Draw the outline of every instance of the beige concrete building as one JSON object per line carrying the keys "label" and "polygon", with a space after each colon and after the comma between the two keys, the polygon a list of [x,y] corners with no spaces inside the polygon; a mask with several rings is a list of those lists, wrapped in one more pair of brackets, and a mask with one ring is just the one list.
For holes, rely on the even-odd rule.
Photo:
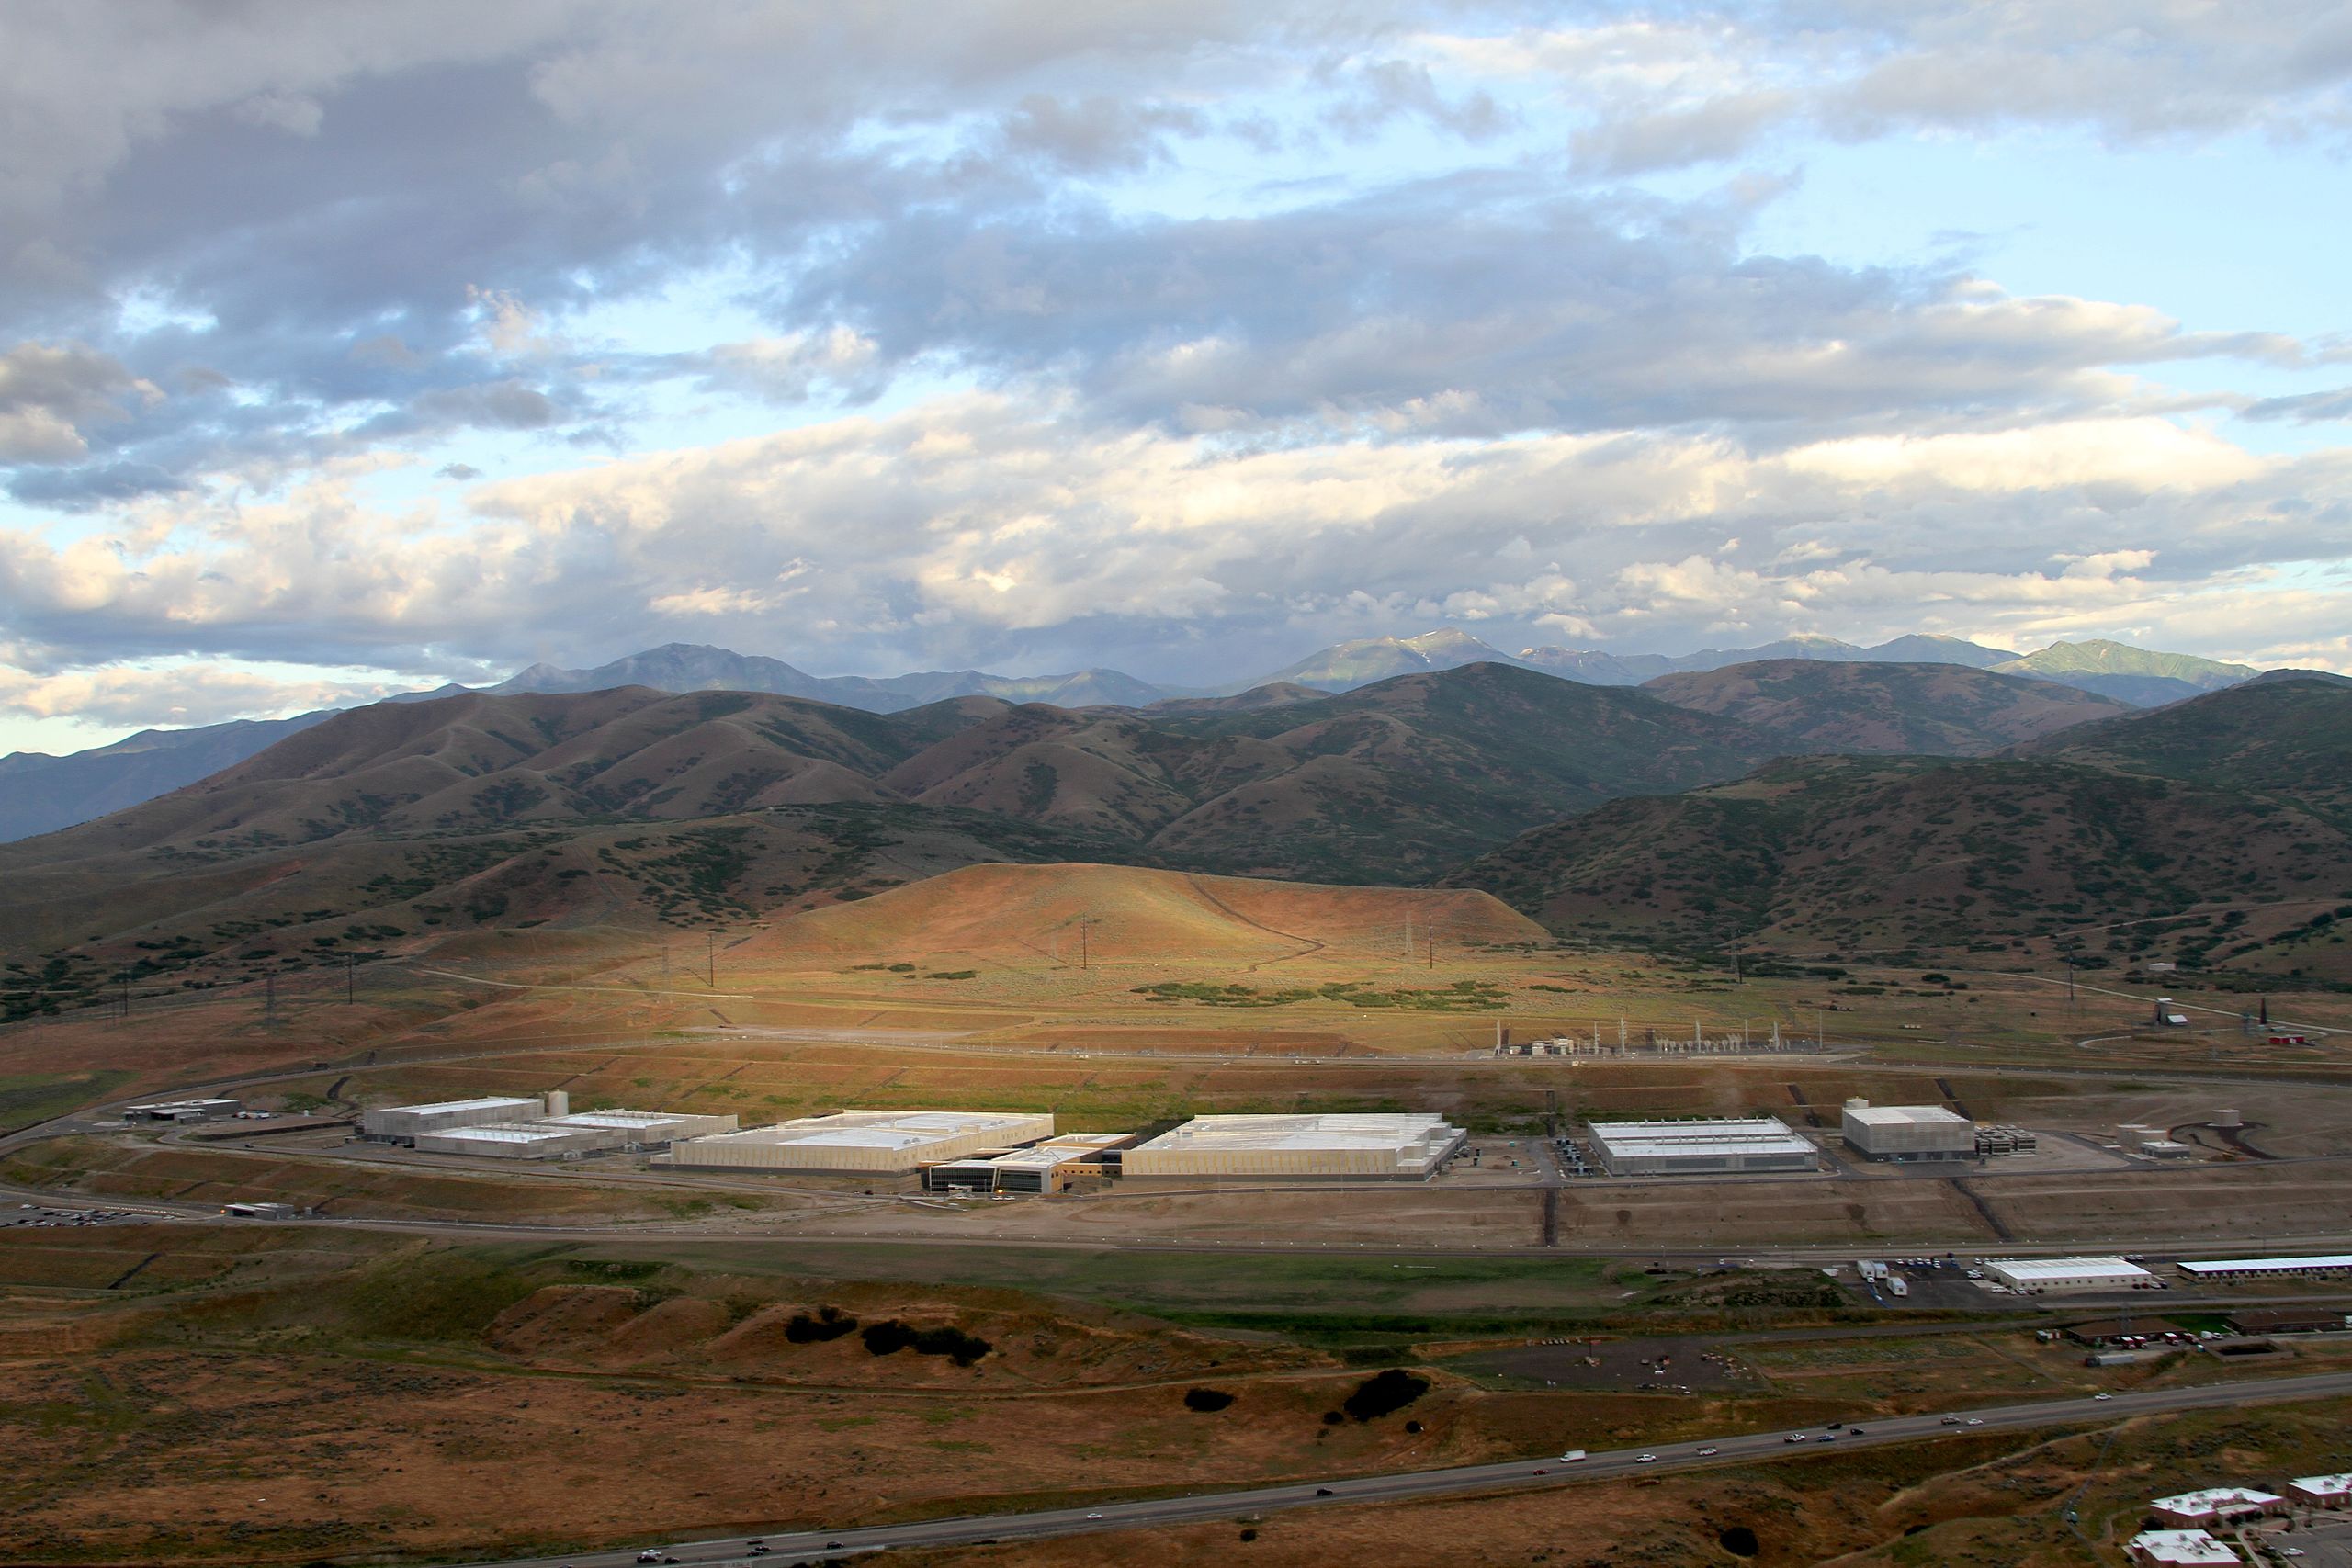
{"label": "beige concrete building", "polygon": [[1465,1132],[1433,1116],[1414,1114],[1280,1114],[1202,1116],[1122,1154],[1121,1164],[1125,1180],[1196,1180],[1233,1178],[1269,1179],[1425,1179],[1466,1137]]}
{"label": "beige concrete building", "polygon": [[1975,1123],[1939,1105],[1873,1106],[1867,1100],[1854,1099],[1845,1101],[1841,1131],[1846,1144],[1871,1160],[1907,1162],[1972,1158],[1978,1152]]}
{"label": "beige concrete building", "polygon": [[1004,1151],[1052,1136],[1054,1126],[1051,1114],[1024,1113],[847,1110],[831,1115],[796,1120],[764,1127],[680,1140],[658,1161],[681,1168],[753,1169],[866,1176],[903,1176],[929,1164],[966,1157],[982,1151]]}

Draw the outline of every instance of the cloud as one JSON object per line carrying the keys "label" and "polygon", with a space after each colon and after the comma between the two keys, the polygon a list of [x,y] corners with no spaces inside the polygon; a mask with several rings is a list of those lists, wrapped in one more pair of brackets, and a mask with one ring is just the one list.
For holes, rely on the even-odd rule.
{"label": "cloud", "polygon": [[1602,639],[1671,646],[1740,628],[1947,629],[2013,636],[2145,622],[2240,654],[2312,626],[2264,617],[2224,630],[2188,618],[2217,597],[2244,605],[2336,548],[2352,509],[2352,458],[2255,457],[2152,416],[1916,442],[1829,441],[1765,453],[1709,434],[1557,434],[1499,444],[1351,439],[1229,451],[1218,439],[1080,423],[1063,406],[963,395],[765,436],[474,485],[463,516],[429,504],[389,516],[358,499],[372,469],[335,469],[273,502],[204,493],[147,502],[140,527],[61,544],[0,531],[0,637],[54,667],[169,653],[358,665],[403,662],[427,646],[492,664],[555,655],[579,662],[677,637],[737,643],[839,669],[1113,654],[1171,680],[1198,669],[1204,638],[1243,672],[1285,661],[1302,643],[1453,617],[1535,642],[1546,627],[1588,626]]}
{"label": "cloud", "polygon": [[135,376],[115,358],[76,343],[54,345],[27,342],[0,354],[0,463],[66,463],[85,456],[90,451],[85,433],[90,426],[128,418],[125,401],[158,401],[163,394],[153,384]]}
{"label": "cloud", "polygon": [[2341,141],[2352,129],[2352,22],[2325,0],[2155,7],[2117,0],[2052,6],[2027,0],[1836,0],[1813,6],[1613,6],[1565,27],[1433,31],[1420,41],[1427,57],[1462,73],[1553,85],[1580,166],[1608,175],[1723,160],[1806,132],[1855,141],[1904,133],[1996,132],[2018,127],[2086,128],[2115,144],[2140,145],[2256,132],[2282,140]]}
{"label": "cloud", "polygon": [[2140,389],[2116,367],[2208,356],[2301,364],[2304,348],[2280,334],[2190,333],[2153,309],[2067,297],[2018,298],[1964,272],[1851,268],[1747,254],[1737,197],[1672,205],[1560,193],[1528,176],[1500,175],[1418,184],[1260,218],[1143,221],[1080,212],[1048,229],[989,221],[982,215],[930,208],[871,228],[861,243],[804,274],[780,314],[848,321],[888,364],[948,355],[988,376],[1064,381],[1110,415],[1193,429],[1352,425],[1396,433],[1497,435],[1529,430],[1605,430],[1733,421],[1776,441],[1827,425],[1911,426],[1922,420],[2001,421],[2127,405]]}
{"label": "cloud", "polygon": [[72,717],[97,723],[143,727],[187,727],[376,701],[401,688],[382,683],[276,680],[209,662],[178,663],[155,668],[120,667],[40,676],[0,661],[0,713],[36,717]]}
{"label": "cloud", "polygon": [[[2278,389],[2342,352],[2265,330],[2199,331],[2136,300],[2017,293],[1945,256],[1861,266],[1762,248],[1758,220],[1824,141],[2053,129],[2162,152],[2250,134],[2341,147],[2352,23],[2317,0],[2215,7],[1920,0],[1792,6],[1242,5],[1227,0],[846,6],[785,0],[662,12],[617,0],[360,7],[96,6],[31,0],[0,58],[0,641],[45,675],[159,660],[590,661],[679,635],[851,665],[1135,662],[1146,674],[1242,673],[1288,661],[1302,643],[1459,618],[1492,633],[1668,644],[1740,632],[2143,628],[2211,650],[2327,645],[2312,577],[2343,560],[2352,486],[2341,450],[2272,457],[2234,445],[2226,420],[2340,420],[2342,394]],[[2188,359],[2206,389],[2245,368],[2273,396],[2162,385]],[[571,468],[583,446],[631,455]]]}
{"label": "cloud", "polygon": [[2301,423],[2352,420],[2352,387],[2326,391],[2258,400],[2241,411],[2244,417],[2263,421],[2290,421]]}

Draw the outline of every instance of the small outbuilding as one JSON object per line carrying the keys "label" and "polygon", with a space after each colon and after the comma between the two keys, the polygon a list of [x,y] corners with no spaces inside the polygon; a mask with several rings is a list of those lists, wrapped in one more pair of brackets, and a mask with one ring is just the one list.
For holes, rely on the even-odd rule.
{"label": "small outbuilding", "polygon": [[2154,1275],[2120,1257],[2077,1257],[2043,1258],[1988,1259],[1982,1265],[1985,1272],[2012,1290],[2027,1293],[2146,1288],[2155,1283]]}
{"label": "small outbuilding", "polygon": [[2145,1530],[2126,1542],[2126,1554],[2131,1562],[2156,1568],[2216,1568],[2243,1562],[2242,1557],[2231,1547],[2201,1529]]}
{"label": "small outbuilding", "polygon": [[2239,1524],[2285,1513],[2289,1506],[2286,1497],[2253,1488],[2226,1486],[2208,1488],[2152,1500],[2149,1511],[2167,1525],[2184,1529],[2207,1529]]}
{"label": "small outbuilding", "polygon": [[2337,1508],[2352,1506],[2352,1473],[2335,1473],[2296,1478],[2286,1483],[2286,1491],[2298,1503],[2307,1506]]}

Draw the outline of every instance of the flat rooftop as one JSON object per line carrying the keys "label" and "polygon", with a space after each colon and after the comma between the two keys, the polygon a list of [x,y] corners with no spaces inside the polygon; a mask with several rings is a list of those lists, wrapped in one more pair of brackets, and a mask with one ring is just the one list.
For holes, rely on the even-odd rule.
{"label": "flat rooftop", "polygon": [[2233,1272],[2286,1272],[2302,1269],[2352,1269],[2352,1255],[2323,1255],[2305,1257],[2180,1262],[2177,1266],[2183,1272],[2194,1275]]}
{"label": "flat rooftop", "polygon": [[1816,1152],[1813,1145],[1774,1117],[1588,1123],[1593,1138],[1615,1156],[1725,1154],[1786,1154],[1811,1156]]}
{"label": "flat rooftop", "polygon": [[423,1135],[442,1138],[459,1138],[478,1141],[509,1143],[520,1145],[573,1136],[584,1129],[563,1126],[503,1124],[492,1123],[448,1129]]}
{"label": "flat rooftop", "polygon": [[453,1111],[523,1106],[540,1106],[544,1102],[537,1097],[481,1097],[452,1101],[395,1106],[381,1108],[387,1111],[416,1113]]}
{"label": "flat rooftop", "polygon": [[631,1130],[687,1120],[687,1115],[681,1113],[611,1110],[605,1111],[572,1112],[560,1116],[542,1118],[542,1123],[553,1126],[594,1129]]}
{"label": "flat rooftop", "polygon": [[1138,1146],[1152,1152],[1273,1150],[1391,1150],[1450,1135],[1453,1130],[1439,1116],[1421,1114],[1254,1114],[1198,1117]]}
{"label": "flat rooftop", "polygon": [[2276,1506],[2286,1500],[2280,1495],[2253,1488],[2223,1486],[2198,1490],[2152,1500],[2150,1507],[2176,1513],[2193,1514]]}
{"label": "flat rooftop", "polygon": [[2148,1271],[2119,1257],[2080,1257],[2071,1258],[2017,1259],[1987,1259],[1986,1268],[1996,1268],[2012,1279],[2022,1280],[2098,1278],[2129,1280],[2152,1278]]}
{"label": "flat rooftop", "polygon": [[1047,1145],[1007,1153],[982,1159],[955,1162],[960,1164],[984,1163],[998,1168],[1051,1169],[1062,1164],[1083,1160],[1089,1151],[1085,1149]]}
{"label": "flat rooftop", "polygon": [[1036,1120],[1032,1114],[936,1111],[903,1112],[850,1110],[831,1116],[803,1119],[732,1133],[717,1134],[695,1141],[699,1144],[743,1143],[855,1147],[894,1151],[911,1149],[949,1139],[1015,1129]]}
{"label": "flat rooftop", "polygon": [[2201,1529],[2145,1530],[2131,1539],[2130,1548],[2146,1554],[2151,1561],[2175,1568],[2221,1568],[2224,1565],[2240,1565],[2243,1562],[2234,1550]]}
{"label": "flat rooftop", "polygon": [[1935,1125],[1945,1126],[1956,1124],[1973,1125],[1973,1122],[1939,1105],[1904,1106],[1874,1106],[1845,1109],[1844,1116],[1871,1126]]}

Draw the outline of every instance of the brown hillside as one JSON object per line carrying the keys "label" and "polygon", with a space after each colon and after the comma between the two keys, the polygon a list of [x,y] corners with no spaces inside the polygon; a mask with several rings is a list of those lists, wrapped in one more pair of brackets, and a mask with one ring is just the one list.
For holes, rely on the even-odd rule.
{"label": "brown hillside", "polygon": [[0,849],[0,1018],[89,998],[116,979],[170,986],[206,971],[242,978],[419,945],[472,929],[733,921],[865,896],[958,866],[989,862],[1140,863],[1337,884],[1420,883],[1537,825],[1629,792],[1661,792],[1735,777],[1772,748],[1751,729],[1636,692],[1592,688],[1491,663],[1414,676],[1312,702],[1168,716],[965,699],[885,716],[765,694],[620,690],[574,694],[474,694],[340,714],[212,778],[115,816]]}
{"label": "brown hillside", "polygon": [[1983,755],[2079,725],[2137,711],[2123,703],[2073,687],[1948,663],[1904,664],[1777,660],[1661,676],[1642,688],[1679,706],[1723,716],[1807,750],[1844,753]]}
{"label": "brown hillside", "polygon": [[1080,922],[1086,922],[1087,952],[1102,962],[1143,962],[1181,958],[1219,963],[1256,963],[1332,947],[1395,953],[1407,925],[1452,943],[1544,941],[1544,930],[1483,892],[1332,886],[1092,864],[989,864],[965,867],[855,903],[809,910],[753,939],[746,952],[946,961],[954,957],[1025,963],[1048,951],[1073,959],[1078,953]]}

